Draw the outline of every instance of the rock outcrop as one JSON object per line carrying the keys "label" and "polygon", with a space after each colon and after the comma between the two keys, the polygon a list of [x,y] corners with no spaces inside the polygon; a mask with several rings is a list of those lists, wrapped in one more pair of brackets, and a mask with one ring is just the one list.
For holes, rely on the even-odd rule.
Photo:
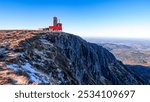
{"label": "rock outcrop", "polygon": [[[83,84],[106,85],[110,84],[117,85],[143,84],[145,84],[145,82],[142,78],[135,73],[128,69],[109,52],[109,51],[102,47],[92,43],[89,43],[81,38],[77,36],[70,34],[62,32],[37,32],[35,33],[31,32],[30,37],[26,37],[26,39],[22,39],[26,36],[29,36],[28,33],[23,34],[18,40],[14,41],[15,37],[20,36],[20,33],[17,35],[7,39],[4,38],[0,48],[0,74],[1,72],[0,79],[0,84],[53,84],[57,85],[61,84],[65,85],[72,84],[76,85],[80,84],[85,85]],[[7,44],[6,40],[10,40],[13,41]],[[6,72],[7,69],[7,74]]]}

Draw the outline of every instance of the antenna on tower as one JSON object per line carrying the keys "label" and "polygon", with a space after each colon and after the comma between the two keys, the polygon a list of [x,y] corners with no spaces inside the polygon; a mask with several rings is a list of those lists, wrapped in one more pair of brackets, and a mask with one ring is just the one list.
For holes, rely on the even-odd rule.
{"label": "antenna on tower", "polygon": [[58,23],[60,23],[60,19],[58,19]]}

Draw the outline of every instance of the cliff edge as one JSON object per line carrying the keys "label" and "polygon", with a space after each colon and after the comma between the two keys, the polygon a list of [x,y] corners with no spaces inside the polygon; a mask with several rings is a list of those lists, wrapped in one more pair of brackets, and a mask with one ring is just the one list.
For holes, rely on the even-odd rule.
{"label": "cliff edge", "polygon": [[48,84],[61,85],[59,84],[68,85],[76,85],[80,84],[85,85],[89,84],[94,85],[118,85],[145,84],[144,80],[139,76],[135,73],[127,69],[125,65],[124,65],[114,57],[114,55],[104,48],[96,44],[90,43],[77,36],[70,34],[62,32],[48,32],[26,31],[17,31],[13,33],[7,31],[8,35],[1,31],[0,38],[1,36],[0,43],[0,84],[24,84],[22,85],[29,84]]}

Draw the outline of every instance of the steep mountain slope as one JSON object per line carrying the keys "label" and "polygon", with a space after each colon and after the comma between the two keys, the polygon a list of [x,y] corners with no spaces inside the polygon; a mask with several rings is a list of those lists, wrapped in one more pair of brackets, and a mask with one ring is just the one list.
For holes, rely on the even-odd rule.
{"label": "steep mountain slope", "polygon": [[128,69],[133,71],[140,75],[144,78],[145,82],[146,80],[149,85],[150,83],[150,67],[146,66],[136,65],[127,65]]}
{"label": "steep mountain slope", "polygon": [[116,60],[116,59],[109,51],[102,47],[95,44],[89,43],[77,36],[69,34],[62,32],[37,32],[33,32],[20,33],[14,34],[16,35],[10,34],[9,35],[3,33],[3,37],[0,41],[1,42],[0,53],[1,58],[0,59],[0,84],[146,84],[141,77],[129,70],[120,62]]}

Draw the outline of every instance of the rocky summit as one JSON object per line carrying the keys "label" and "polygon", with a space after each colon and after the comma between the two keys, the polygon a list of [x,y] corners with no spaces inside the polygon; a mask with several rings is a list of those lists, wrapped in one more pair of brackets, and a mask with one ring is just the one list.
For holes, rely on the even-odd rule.
{"label": "rocky summit", "polygon": [[87,84],[94,85],[117,85],[146,84],[142,77],[137,74],[131,70],[130,70],[124,65],[114,57],[114,55],[104,48],[96,44],[87,42],[78,36],[62,32],[53,32],[33,31],[29,31],[17,30],[15,31],[1,31],[0,34],[0,84],[10,84],[17,85],[15,84],[27,85],[31,84],[33,85],[37,84],[48,85],[89,85]]}

